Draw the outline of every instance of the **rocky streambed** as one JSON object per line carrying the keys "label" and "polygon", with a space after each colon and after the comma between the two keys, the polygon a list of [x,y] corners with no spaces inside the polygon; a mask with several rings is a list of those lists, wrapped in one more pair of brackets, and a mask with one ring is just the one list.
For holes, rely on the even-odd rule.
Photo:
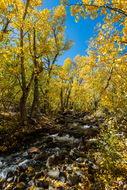
{"label": "rocky streambed", "polygon": [[34,141],[23,146],[22,149],[18,152],[7,155],[0,155],[0,188],[4,190],[13,189],[13,190],[20,189],[54,189],[73,189],[81,185],[84,180],[84,185],[88,186],[89,181],[88,176],[90,177],[90,171],[98,169],[94,162],[94,158],[92,162],[88,157],[88,150],[96,147],[96,142],[97,140],[93,138],[98,132],[98,126],[90,126],[86,124],[71,121],[66,123],[66,126],[63,125],[58,131],[50,130],[50,135],[49,133],[41,135]]}
{"label": "rocky streambed", "polygon": [[0,190],[16,190],[20,189],[25,190],[43,190],[45,189],[50,190],[57,189],[61,190],[92,189],[104,189],[103,185],[97,183],[95,179],[95,173],[98,172],[99,174],[99,167],[95,160],[94,155],[96,154],[97,142],[96,136],[99,132],[99,126],[94,123],[91,125],[75,120],[68,121],[65,119],[63,124],[58,130],[50,129],[50,133],[46,133],[42,135],[38,135],[34,141],[34,132],[33,135],[33,141],[29,143],[24,144],[22,148],[14,153],[8,155],[4,155],[4,154],[0,156]]}

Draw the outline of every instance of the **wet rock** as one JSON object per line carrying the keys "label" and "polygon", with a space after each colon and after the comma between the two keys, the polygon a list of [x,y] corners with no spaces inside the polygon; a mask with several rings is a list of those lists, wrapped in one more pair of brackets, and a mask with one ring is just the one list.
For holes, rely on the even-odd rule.
{"label": "wet rock", "polygon": [[52,156],[48,157],[46,164],[47,167],[51,166],[55,164],[55,155],[50,155]]}
{"label": "wet rock", "polygon": [[75,174],[73,175],[74,174],[69,174],[67,177],[70,187],[71,186],[78,184],[80,182],[79,178],[80,177]]}
{"label": "wet rock", "polygon": [[34,160],[44,160],[46,157],[47,156],[46,153],[41,153],[37,155],[35,155]]}
{"label": "wet rock", "polygon": [[22,155],[23,157],[27,157],[28,156],[28,152],[24,152]]}
{"label": "wet rock", "polygon": [[79,139],[73,138],[75,137],[71,137],[68,135],[67,135],[60,137],[61,136],[57,136],[57,137],[53,139],[53,141],[61,143],[66,143],[64,142],[74,144],[79,143]]}
{"label": "wet rock", "polygon": [[[49,157],[48,158],[46,164],[47,167],[55,165],[61,163],[63,163],[66,155],[65,154],[61,152],[62,153],[58,153],[59,149],[58,150],[56,154],[58,155],[56,155],[54,154]],[[57,148],[56,147],[56,149],[57,149]]]}
{"label": "wet rock", "polygon": [[28,154],[36,153],[40,153],[40,149],[36,147],[31,147],[33,148],[28,149]]}
{"label": "wet rock", "polygon": [[58,179],[60,174],[59,170],[52,170],[48,172],[47,175],[52,178],[54,179]]}
{"label": "wet rock", "polygon": [[1,161],[0,162],[0,167],[1,169],[3,165]]}
{"label": "wet rock", "polygon": [[9,183],[13,181],[13,177],[11,177],[7,179],[7,183],[8,181]]}
{"label": "wet rock", "polygon": [[84,158],[80,157],[76,159],[76,162],[83,163],[84,162]]}

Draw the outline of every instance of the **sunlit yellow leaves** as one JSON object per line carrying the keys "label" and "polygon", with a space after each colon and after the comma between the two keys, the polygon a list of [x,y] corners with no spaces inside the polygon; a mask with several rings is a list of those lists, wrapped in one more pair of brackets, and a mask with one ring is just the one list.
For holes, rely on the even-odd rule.
{"label": "sunlit yellow leaves", "polygon": [[66,71],[64,72],[69,72],[72,67],[72,60],[69,58],[67,58],[64,62],[63,69]]}
{"label": "sunlit yellow leaves", "polygon": [[[85,98],[89,102],[93,102],[93,105],[95,100],[101,97],[100,101],[99,101],[101,105],[106,106],[113,111],[113,107],[117,107],[122,100],[126,98],[125,95],[127,92],[126,83],[126,79],[125,79],[127,69],[126,60],[125,60],[123,55],[120,56],[121,52],[125,51],[124,50],[124,46],[121,43],[121,37],[117,31],[113,29],[112,25],[108,24],[104,24],[101,29],[101,26],[97,26],[99,27],[99,32],[97,37],[93,39],[92,38],[87,52],[89,56],[77,56],[74,60],[76,63],[78,81],[82,81],[79,88],[77,80],[74,80],[74,88],[78,89],[73,91],[75,92],[79,91],[81,94],[80,99],[80,101],[82,97],[84,93],[85,94]],[[110,76],[110,72],[113,67],[113,73],[111,76],[110,82],[108,84],[108,76]],[[122,110],[126,110],[126,106],[122,106]],[[107,90],[104,90],[106,86]],[[81,89],[85,89],[82,91],[81,93]]]}
{"label": "sunlit yellow leaves", "polygon": [[127,17],[124,23],[123,30],[123,34],[122,41],[127,44]]}
{"label": "sunlit yellow leaves", "polygon": [[[107,23],[118,23],[123,25],[123,31],[122,42],[126,44],[127,44],[127,23],[126,19],[127,15],[127,5],[126,0],[111,0],[111,2],[110,4],[108,0],[103,1],[101,0],[93,0],[95,1],[87,0],[81,0],[83,1],[78,1],[76,4],[72,5],[71,6],[71,10],[70,8],[71,15],[75,16],[75,22],[78,22],[79,18],[79,16],[81,16],[85,19],[89,16],[92,18],[90,19],[95,19],[99,14],[99,12],[102,16],[102,14],[106,16],[106,19],[103,20]],[[65,4],[63,5],[71,4],[71,2],[69,1],[64,0],[61,2]],[[105,30],[108,26],[107,25],[103,25],[103,27],[101,27]],[[120,41],[117,36],[116,38],[117,42]]]}
{"label": "sunlit yellow leaves", "polygon": [[30,2],[32,7],[37,7],[35,6],[40,7],[42,5],[43,1],[44,0],[31,0]]}
{"label": "sunlit yellow leaves", "polygon": [[7,7],[13,3],[14,3],[14,0],[1,0],[0,3],[0,9],[4,9],[2,10],[7,9]]}
{"label": "sunlit yellow leaves", "polygon": [[55,8],[53,16],[54,20],[55,18],[60,19],[63,17],[64,18],[66,14],[66,11],[64,6],[62,5],[58,6],[57,8]]}
{"label": "sunlit yellow leaves", "polygon": [[60,187],[58,186],[63,186],[63,183],[61,182],[56,182],[55,184],[55,188]]}

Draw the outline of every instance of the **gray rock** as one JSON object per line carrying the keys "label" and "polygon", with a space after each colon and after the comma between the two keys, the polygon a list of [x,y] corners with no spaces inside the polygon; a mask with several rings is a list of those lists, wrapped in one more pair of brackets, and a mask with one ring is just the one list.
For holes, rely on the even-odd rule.
{"label": "gray rock", "polygon": [[7,183],[8,181],[10,183],[12,180],[13,182],[13,177],[11,177],[7,179]]}
{"label": "gray rock", "polygon": [[1,161],[0,162],[0,167],[1,169],[3,165]]}
{"label": "gray rock", "polygon": [[83,163],[84,159],[85,158],[80,157],[76,159],[76,162]]}
{"label": "gray rock", "polygon": [[53,156],[48,157],[46,165],[47,167],[50,166],[54,165],[55,159],[55,155],[51,155]]}
{"label": "gray rock", "polygon": [[43,153],[41,153],[36,155],[35,154],[34,160],[41,160],[45,159],[47,155]]}
{"label": "gray rock", "polygon": [[60,172],[57,170],[52,170],[48,172],[47,175],[52,178],[54,179],[58,179],[59,177]]}
{"label": "gray rock", "polygon": [[22,155],[23,157],[27,157],[28,156],[28,152],[24,152]]}
{"label": "gray rock", "polygon": [[79,175],[78,177],[75,173],[74,175],[71,174],[67,176],[68,181],[70,186],[72,186],[78,184],[80,182]]}

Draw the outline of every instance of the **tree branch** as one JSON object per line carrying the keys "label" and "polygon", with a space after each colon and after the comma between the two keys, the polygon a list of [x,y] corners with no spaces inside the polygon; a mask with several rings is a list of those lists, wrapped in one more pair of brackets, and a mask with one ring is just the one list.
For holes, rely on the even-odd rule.
{"label": "tree branch", "polygon": [[70,4],[67,6],[77,6],[75,5],[86,7],[90,7],[101,8],[102,9],[103,8],[115,11],[116,12],[122,14],[127,17],[127,13],[123,10],[118,8],[112,7],[109,5],[101,5],[103,6],[94,4],[88,5],[90,4],[79,3],[81,4]]}

